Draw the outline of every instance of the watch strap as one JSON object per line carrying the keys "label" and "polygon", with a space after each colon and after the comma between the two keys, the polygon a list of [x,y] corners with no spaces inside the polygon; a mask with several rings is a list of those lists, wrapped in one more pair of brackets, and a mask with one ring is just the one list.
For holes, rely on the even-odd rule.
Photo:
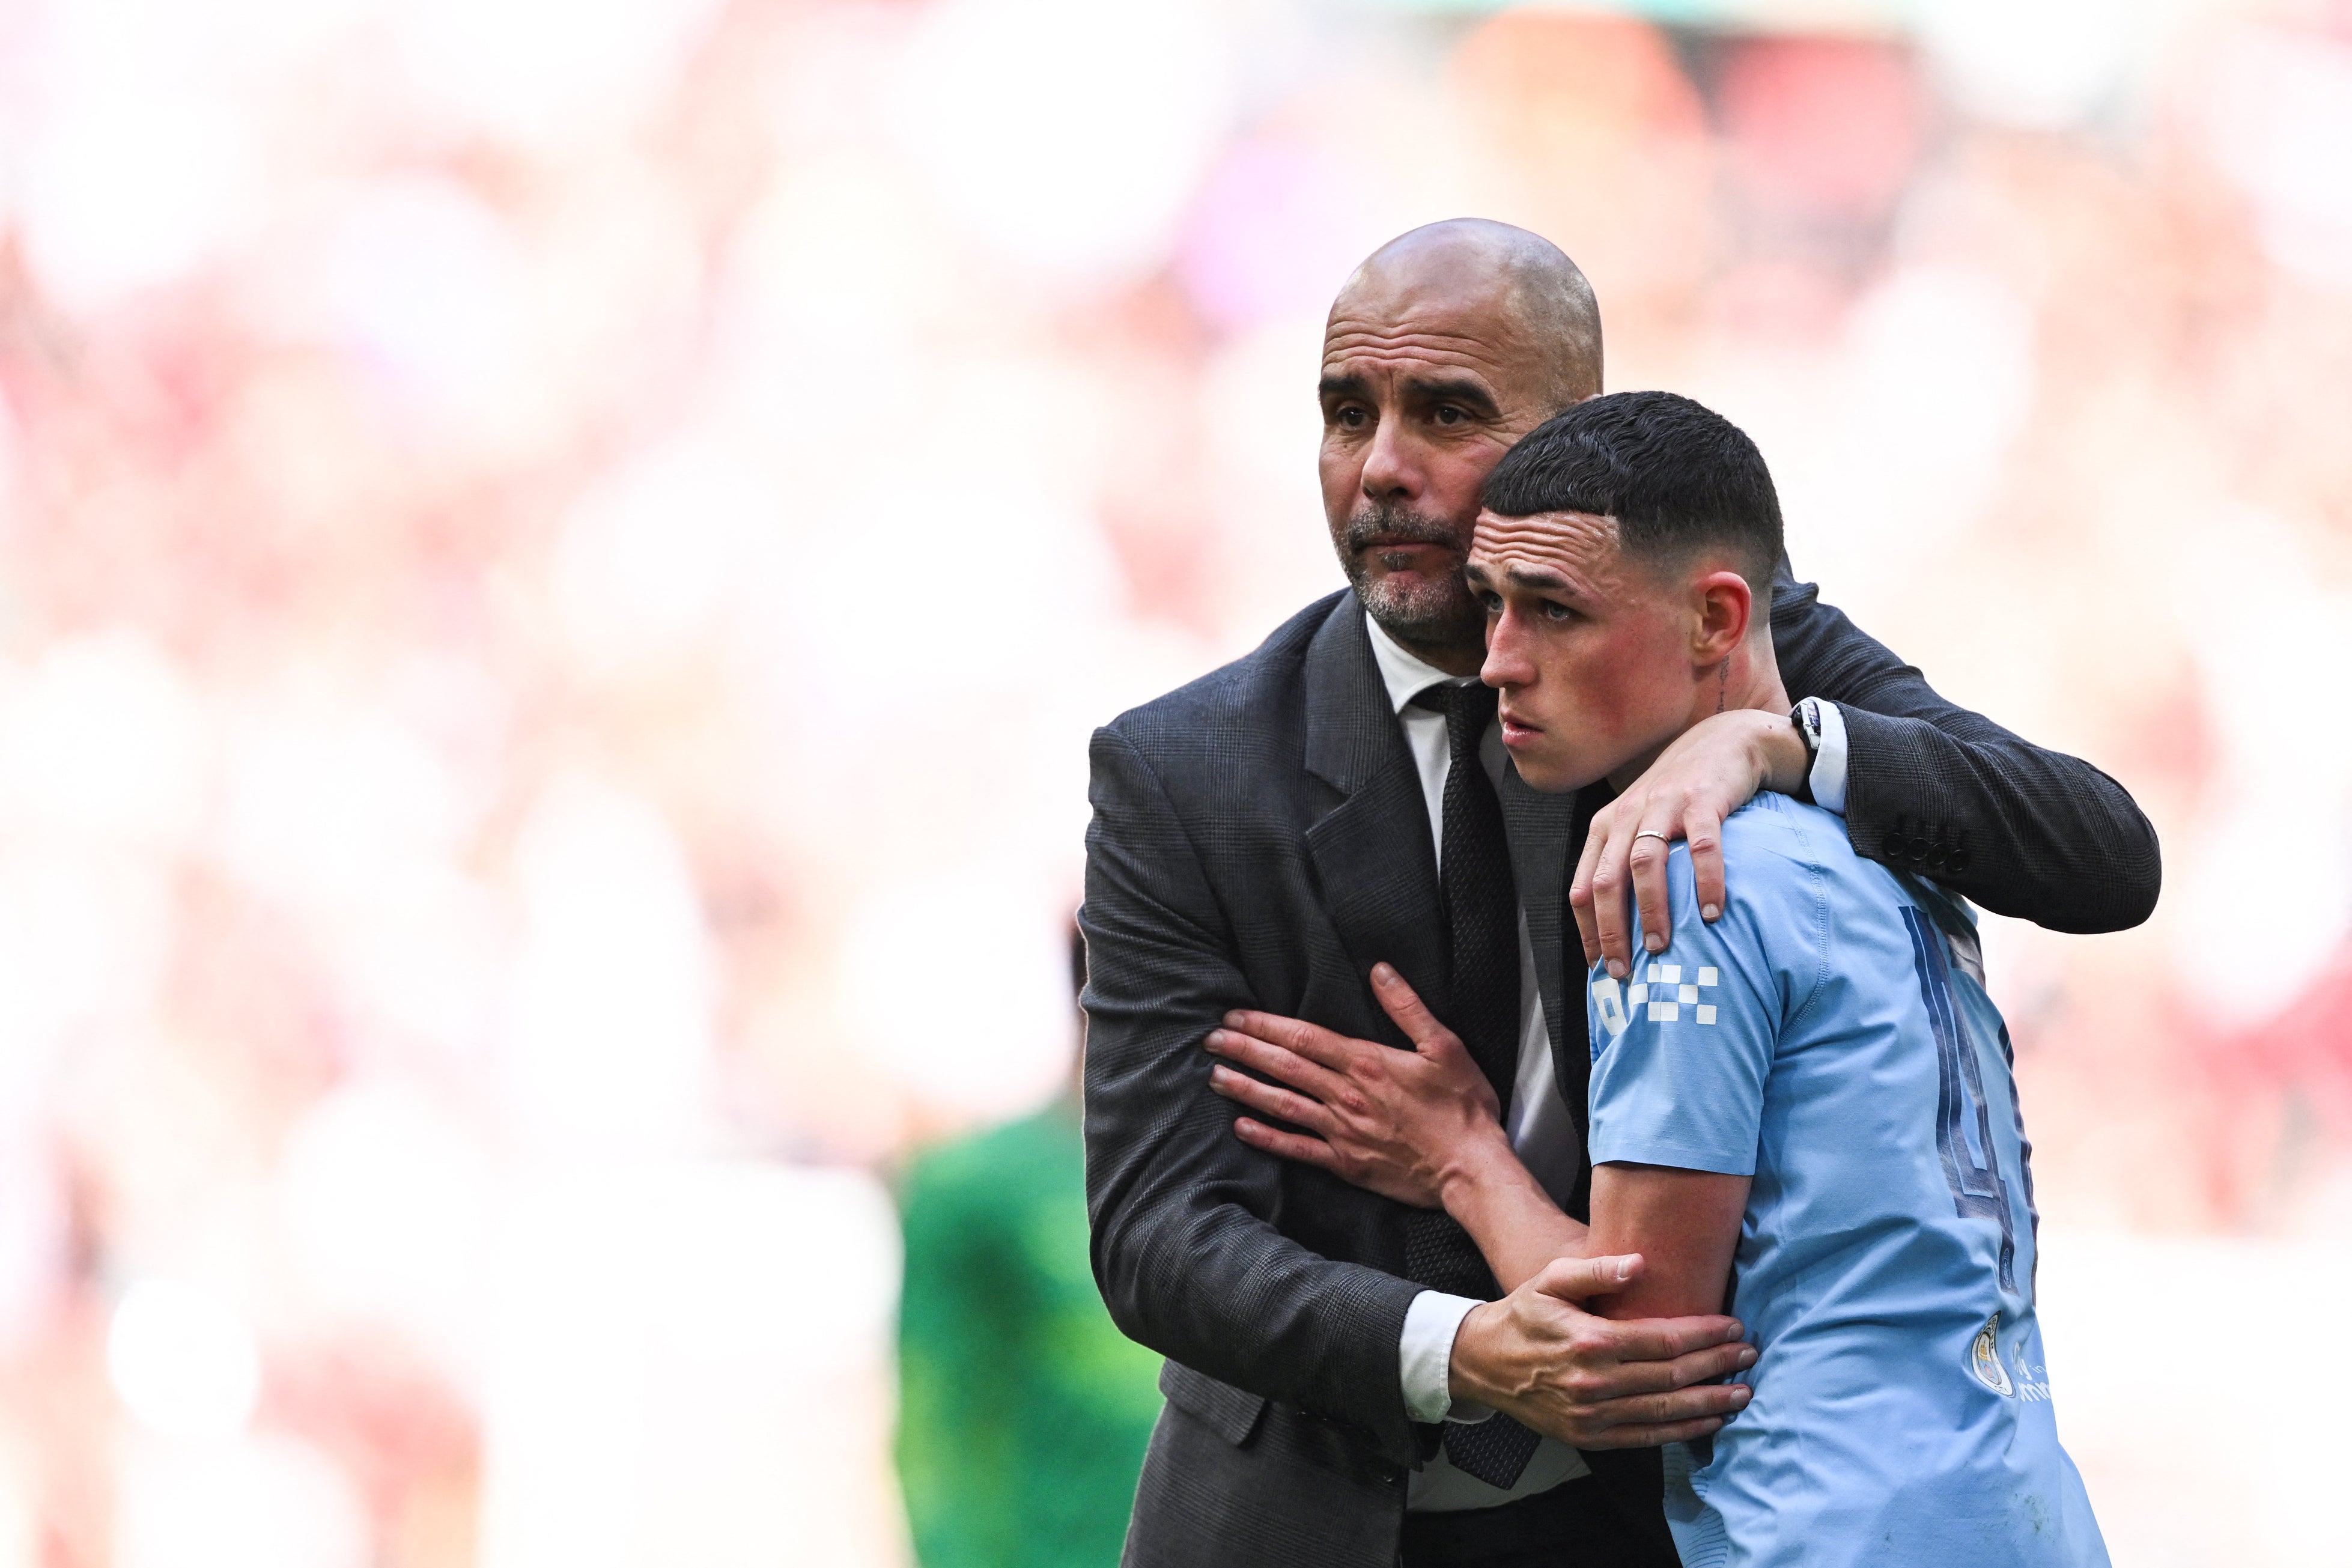
{"label": "watch strap", "polygon": [[1815,799],[1811,784],[1811,773],[1818,758],[1821,743],[1821,724],[1817,700],[1808,697],[1793,706],[1790,714],[1790,721],[1798,734],[1806,752],[1805,769],[1793,797],[1801,802],[1813,805]]}

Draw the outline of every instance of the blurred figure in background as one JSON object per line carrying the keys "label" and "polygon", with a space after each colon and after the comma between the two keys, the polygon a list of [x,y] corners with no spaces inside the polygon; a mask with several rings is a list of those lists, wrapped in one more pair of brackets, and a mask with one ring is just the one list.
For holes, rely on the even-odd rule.
{"label": "blurred figure in background", "polygon": [[[897,1455],[918,1557],[924,1568],[1074,1568],[1118,1562],[1144,1452],[1162,1401],[1156,1384],[1161,1358],[1122,1336],[1101,1302],[1089,1265],[1077,1077],[1062,1095],[1031,1117],[932,1150],[915,1161],[904,1183],[905,1281],[899,1335],[901,1396]],[[1071,931],[1073,995],[1085,979],[1085,947]]]}

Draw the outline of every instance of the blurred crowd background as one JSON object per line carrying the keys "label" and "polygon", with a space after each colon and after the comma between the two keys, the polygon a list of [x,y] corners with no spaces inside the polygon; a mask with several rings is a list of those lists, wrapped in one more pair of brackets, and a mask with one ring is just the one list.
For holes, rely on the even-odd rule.
{"label": "blurred crowd background", "polygon": [[[1077,894],[1089,727],[1234,656],[1338,577],[1313,484],[1320,317],[1359,257],[1412,224],[1470,212],[1535,227],[1580,260],[1603,305],[1612,388],[1674,387],[1749,428],[1779,476],[1798,571],[1957,699],[2116,774],[2163,835],[2167,895],[2145,929],[2086,940],[1990,921],[1991,980],[2013,1026],[2048,1243],[2043,1284],[2059,1416],[2122,1564],[2337,1563],[2328,1328],[2352,1281],[2352,5],[2334,0],[1682,0],[1571,8],[1256,0],[23,0],[0,9],[0,1568],[690,1568],[912,1561],[894,1452],[901,1194],[920,1150],[1047,1107],[1071,1072],[1066,924]],[[1083,1211],[1039,1154],[1038,1268],[1050,1275]]]}

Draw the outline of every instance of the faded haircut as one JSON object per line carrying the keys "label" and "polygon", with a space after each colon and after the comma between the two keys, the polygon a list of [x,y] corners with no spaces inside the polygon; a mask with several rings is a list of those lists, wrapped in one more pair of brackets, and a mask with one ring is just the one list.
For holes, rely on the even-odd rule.
{"label": "faded haircut", "polygon": [[1498,517],[1521,518],[1553,512],[1575,512],[1614,518],[1625,553],[1654,563],[1678,563],[1705,549],[1723,549],[1753,592],[1759,626],[1768,620],[1772,578],[1783,548],[1782,518],[1775,487],[1759,448],[1739,427],[1692,399],[1659,390],[1602,395],[1578,404],[1538,426],[1496,462],[1483,482],[1482,503]]}

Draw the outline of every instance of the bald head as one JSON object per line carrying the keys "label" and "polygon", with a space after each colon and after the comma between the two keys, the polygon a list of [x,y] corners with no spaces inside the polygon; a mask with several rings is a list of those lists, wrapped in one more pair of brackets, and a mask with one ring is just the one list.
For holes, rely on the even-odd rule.
{"label": "bald head", "polygon": [[1475,674],[1483,656],[1484,614],[1462,580],[1462,563],[1475,528],[1481,480],[1500,456],[1546,419],[1600,390],[1601,333],[1591,288],[1569,258],[1539,237],[1500,223],[1465,219],[1423,226],[1390,242],[1360,266],[1335,299],[1326,328],[1319,385],[1324,427],[1318,467],[1328,522],[1338,554],[1369,614],[1397,640],[1453,674]]}
{"label": "bald head", "polygon": [[1601,391],[1602,340],[1598,309],[1591,285],[1575,263],[1551,241],[1522,228],[1486,218],[1456,218],[1426,225],[1391,239],[1361,263],[1333,302],[1333,319],[1361,312],[1402,320],[1468,311],[1489,316],[1502,331],[1491,347],[1517,362],[1508,367],[1538,386],[1549,415]]}

